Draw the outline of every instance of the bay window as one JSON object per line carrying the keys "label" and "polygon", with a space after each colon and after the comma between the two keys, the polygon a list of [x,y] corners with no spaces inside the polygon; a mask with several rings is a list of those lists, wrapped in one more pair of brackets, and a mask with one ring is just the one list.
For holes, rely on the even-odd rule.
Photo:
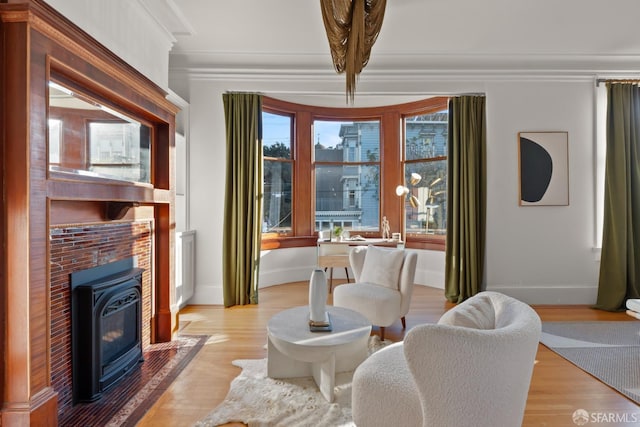
{"label": "bay window", "polygon": [[[446,231],[446,213],[447,97],[435,97],[416,102],[382,107],[350,108],[333,108],[304,105],[263,97],[263,148],[264,160],[263,249],[315,245],[318,231],[328,230],[331,223],[355,234],[371,238],[381,237],[381,222],[386,216],[392,232],[401,232],[408,247],[443,250]],[[418,206],[408,203],[409,198],[397,197],[395,190],[399,184],[407,186]],[[421,175],[420,184],[408,185],[412,173]]]}

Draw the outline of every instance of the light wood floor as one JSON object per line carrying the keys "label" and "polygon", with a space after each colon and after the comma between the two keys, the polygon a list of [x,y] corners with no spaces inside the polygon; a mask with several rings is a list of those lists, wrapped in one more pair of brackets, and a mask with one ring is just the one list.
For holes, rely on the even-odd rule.
{"label": "light wood floor", "polygon": [[[179,313],[183,334],[205,334],[211,337],[208,342],[144,417],[137,426],[189,426],[203,417],[225,398],[230,382],[241,370],[230,363],[235,359],[266,358],[266,325],[270,317],[283,309],[308,304],[308,283],[294,283],[260,289],[260,305],[236,307],[225,309],[220,306],[188,306]],[[534,370],[523,426],[561,427],[575,425],[571,418],[574,411],[581,408],[591,412],[640,414],[640,408],[625,397],[540,345]],[[418,324],[435,321],[453,305],[446,302],[442,290],[417,285],[412,300],[411,309],[407,317],[407,330]],[[595,320],[634,321],[623,313],[612,313],[595,310],[585,306],[536,306],[536,310],[544,321],[582,321]],[[386,337],[393,341],[403,340],[404,332],[399,321],[386,331]],[[617,424],[605,423],[609,427]]]}

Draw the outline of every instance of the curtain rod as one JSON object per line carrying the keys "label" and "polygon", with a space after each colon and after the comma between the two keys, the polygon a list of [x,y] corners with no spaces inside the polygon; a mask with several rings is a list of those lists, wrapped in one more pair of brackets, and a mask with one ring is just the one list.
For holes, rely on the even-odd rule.
{"label": "curtain rod", "polygon": [[470,96],[477,96],[482,97],[486,96],[486,93],[482,92],[469,92],[467,93],[463,93],[451,95],[448,97]]}
{"label": "curtain rod", "polygon": [[610,79],[600,78],[596,80],[596,86],[600,86],[601,83],[640,83],[640,79]]}

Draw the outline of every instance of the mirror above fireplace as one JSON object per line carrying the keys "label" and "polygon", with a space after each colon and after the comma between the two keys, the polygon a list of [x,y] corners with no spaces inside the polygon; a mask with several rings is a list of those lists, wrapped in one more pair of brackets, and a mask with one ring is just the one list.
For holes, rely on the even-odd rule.
{"label": "mirror above fireplace", "polygon": [[48,166],[50,171],[138,183],[151,183],[151,127],[133,118],[54,81],[49,81],[48,114]]}

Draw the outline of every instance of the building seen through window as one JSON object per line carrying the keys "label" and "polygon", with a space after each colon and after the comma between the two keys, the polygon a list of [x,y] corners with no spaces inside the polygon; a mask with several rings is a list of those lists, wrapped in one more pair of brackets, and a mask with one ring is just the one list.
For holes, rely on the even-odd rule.
{"label": "building seen through window", "polygon": [[380,177],[379,157],[380,147],[380,125],[379,121],[353,122],[331,122],[315,120],[314,127],[317,138],[314,148],[315,160],[315,227],[316,231],[329,229],[332,224],[350,232],[367,231],[378,231],[380,218],[379,211]]}

